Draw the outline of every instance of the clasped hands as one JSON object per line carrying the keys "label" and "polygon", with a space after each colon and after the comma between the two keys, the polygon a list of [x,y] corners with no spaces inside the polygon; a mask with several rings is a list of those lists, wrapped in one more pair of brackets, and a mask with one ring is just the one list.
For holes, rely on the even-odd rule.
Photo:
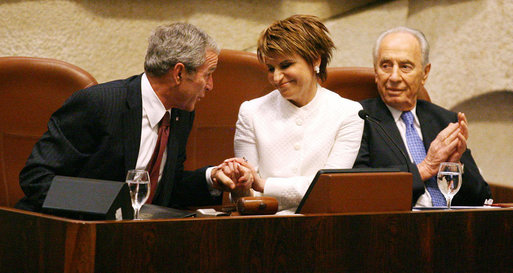
{"label": "clasped hands", "polygon": [[468,130],[466,117],[464,113],[458,112],[458,123],[450,123],[445,129],[441,131],[430,145],[425,158],[417,167],[418,167],[422,180],[426,180],[436,175],[437,174],[440,163],[445,162],[460,162],[460,158],[466,150],[467,146],[466,142],[468,138]]}
{"label": "clasped hands", "polygon": [[259,175],[251,164],[244,159],[240,158],[231,158],[226,160],[214,168],[211,173],[214,188],[225,191],[228,191],[239,197],[248,196],[252,196],[251,189],[262,192],[265,182]]}

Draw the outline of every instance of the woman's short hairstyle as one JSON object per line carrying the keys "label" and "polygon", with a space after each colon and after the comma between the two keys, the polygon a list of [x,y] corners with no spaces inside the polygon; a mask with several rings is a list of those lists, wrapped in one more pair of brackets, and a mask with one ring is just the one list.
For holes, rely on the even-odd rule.
{"label": "woman's short hairstyle", "polygon": [[335,47],[327,28],[316,16],[304,15],[294,15],[283,20],[276,21],[261,33],[258,42],[257,55],[260,62],[264,63],[264,57],[289,56],[296,54],[304,58],[311,66],[320,56],[321,62],[318,77],[324,82],[327,77],[327,73],[326,68],[332,56],[332,52]]}
{"label": "woman's short hairstyle", "polygon": [[149,38],[149,42],[144,65],[145,72],[155,77],[159,77],[164,75],[178,63],[182,63],[188,72],[195,72],[197,68],[205,62],[206,50],[212,50],[219,54],[219,48],[213,38],[203,31],[195,26],[187,23],[172,23],[174,24],[158,26],[153,32]]}
{"label": "woman's short hairstyle", "polygon": [[429,55],[430,47],[428,42],[424,34],[420,31],[409,27],[399,26],[401,27],[396,27],[388,30],[381,33],[377,39],[373,49],[373,60],[375,66],[378,56],[378,51],[382,41],[387,35],[394,33],[408,33],[414,36],[418,41],[420,45],[421,49],[422,64],[424,68],[429,62]]}

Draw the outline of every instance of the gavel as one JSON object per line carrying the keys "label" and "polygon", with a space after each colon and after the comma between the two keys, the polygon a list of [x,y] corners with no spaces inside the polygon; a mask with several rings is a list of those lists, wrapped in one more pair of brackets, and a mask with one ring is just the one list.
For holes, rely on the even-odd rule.
{"label": "gavel", "polygon": [[243,197],[238,199],[236,203],[236,207],[239,214],[244,215],[262,215],[275,214],[278,209],[278,202],[276,198],[270,197]]}

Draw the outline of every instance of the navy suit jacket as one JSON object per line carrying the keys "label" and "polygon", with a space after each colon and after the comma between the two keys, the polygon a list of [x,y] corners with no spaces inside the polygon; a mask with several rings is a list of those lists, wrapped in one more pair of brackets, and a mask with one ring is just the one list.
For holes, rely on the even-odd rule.
{"label": "navy suit jacket", "polygon": [[[399,168],[403,171],[410,171],[413,175],[413,196],[412,201],[414,205],[417,200],[425,191],[424,184],[420,177],[419,172],[415,164],[410,161],[409,157],[406,159],[396,147],[386,139],[383,132],[374,124],[367,121],[365,123],[360,150],[354,165],[355,168],[368,167],[376,168],[385,167]],[[464,164],[463,182],[461,188],[452,201],[452,205],[483,205],[484,200],[491,197],[489,186],[482,177],[469,149],[467,149],[462,156],[460,161]],[[429,102],[422,100],[417,100],[416,113],[420,123],[424,145],[427,151],[432,141],[435,139],[439,132],[446,128],[452,122],[457,122],[457,114],[442,108]],[[372,98],[360,102],[369,115],[379,121],[386,131],[394,140],[406,156],[408,156],[406,148],[392,115],[381,98]]]}
{"label": "navy suit jacket", "polygon": [[[97,85],[74,93],[51,117],[48,124],[48,129],[35,145],[32,152],[20,174],[20,184],[26,195],[15,207],[39,212],[54,175],[90,178],[124,182],[128,169],[134,169],[138,157],[141,133],[142,111],[141,84],[141,75],[125,79]],[[193,205],[202,205],[219,204],[221,199],[210,195],[205,178],[205,168],[190,172],[184,171],[183,164],[186,158],[185,152],[187,139],[193,124],[194,113],[172,108],[170,132],[166,162],[162,177],[153,200],[153,204],[171,207],[183,207]]]}

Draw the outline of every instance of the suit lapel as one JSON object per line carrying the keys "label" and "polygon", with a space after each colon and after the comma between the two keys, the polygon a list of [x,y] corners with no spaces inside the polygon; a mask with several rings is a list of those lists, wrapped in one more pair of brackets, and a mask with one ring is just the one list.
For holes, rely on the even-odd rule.
{"label": "suit lapel", "polygon": [[141,75],[136,79],[128,84],[127,95],[127,110],[122,115],[124,139],[125,168],[127,170],[135,168],[138,156],[141,138],[142,109],[141,82]]}
{"label": "suit lapel", "polygon": [[167,155],[170,160],[169,159],[166,166],[168,171],[169,170],[172,165],[173,167],[176,162],[176,157],[178,154],[178,133],[180,130],[177,125],[180,123],[180,119],[178,111],[175,109],[173,109],[171,115],[171,121],[170,134],[167,146],[168,148]]}
{"label": "suit lapel", "polygon": [[[395,142],[402,150],[406,155],[407,153],[406,148],[401,136],[394,119],[392,115],[385,104],[381,99],[378,99],[377,115],[376,119],[380,121],[385,130]],[[403,157],[400,151],[399,151],[394,147],[390,147],[396,156],[403,162]]]}
{"label": "suit lapel", "polygon": [[435,129],[438,128],[438,124],[434,124],[434,119],[435,118],[431,117],[430,111],[426,111],[424,105],[421,101],[418,101],[417,104],[416,113],[419,120],[420,125],[423,137],[423,141],[426,151],[428,151],[429,147],[432,142],[436,137],[438,133]]}

